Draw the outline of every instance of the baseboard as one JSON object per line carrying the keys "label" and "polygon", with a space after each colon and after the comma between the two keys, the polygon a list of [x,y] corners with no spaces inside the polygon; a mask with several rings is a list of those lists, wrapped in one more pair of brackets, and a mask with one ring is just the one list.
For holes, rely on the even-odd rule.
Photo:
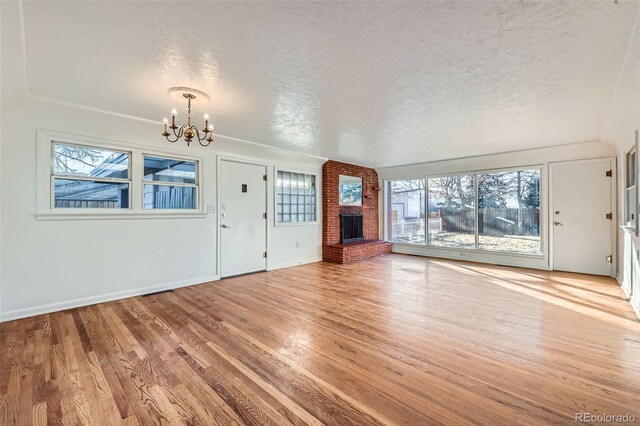
{"label": "baseboard", "polygon": [[271,265],[270,264],[267,270],[269,271],[302,265],[322,261],[322,257],[320,255],[320,257],[303,260],[296,261],[292,262],[287,262],[274,265],[276,266]]}
{"label": "baseboard", "polygon": [[74,299],[69,301],[51,303],[32,307],[13,310],[2,313],[0,317],[0,322],[4,322],[44,314],[90,305],[112,301],[162,291],[206,283],[207,282],[219,280],[219,276],[215,276],[203,277],[177,281],[151,286],[87,297]]}
{"label": "baseboard", "polygon": [[471,251],[469,250],[459,250],[447,248],[442,248],[434,249],[421,246],[414,246],[403,244],[392,244],[392,252],[396,253],[435,258],[466,261],[478,263],[543,270],[549,270],[549,266],[546,257],[515,254],[511,254]]}
{"label": "baseboard", "polygon": [[621,288],[627,300],[630,300],[630,294],[627,294],[623,285],[621,276],[619,274],[615,276],[615,278],[618,284]]}
{"label": "baseboard", "polygon": [[633,310],[636,314],[639,320],[640,320],[640,307],[637,306],[632,303],[631,304]]}

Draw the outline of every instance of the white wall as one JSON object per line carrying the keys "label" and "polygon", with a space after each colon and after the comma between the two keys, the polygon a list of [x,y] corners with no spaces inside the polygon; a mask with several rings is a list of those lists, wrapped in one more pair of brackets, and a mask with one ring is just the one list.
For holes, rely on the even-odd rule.
{"label": "white wall", "polygon": [[[618,197],[620,202],[619,215],[619,223],[624,223],[625,201],[624,169],[625,155],[634,145],[634,130],[640,130],[640,4],[636,12],[635,25],[629,40],[628,48],[611,104],[603,133],[603,139],[615,146],[619,166],[619,192]],[[618,279],[627,291],[627,296],[631,295],[631,303],[640,318],[640,238],[620,228],[619,234]],[[631,282],[631,268],[635,268],[635,279]]]}
{"label": "white wall", "polygon": [[267,147],[218,137],[210,148],[167,143],[161,135],[161,125],[93,110],[36,99],[26,94],[17,11],[16,3],[2,3],[2,87],[11,89],[2,91],[0,145],[0,253],[0,319],[5,320],[169,288],[200,283],[218,278],[217,251],[217,213],[190,218],[79,220],[36,220],[36,131],[42,129],[147,146],[186,155],[192,153],[203,156],[202,206],[216,205],[216,163],[218,155],[257,160],[268,165],[269,182],[269,246],[268,269],[321,260],[321,216],[318,224],[275,228],[273,220],[273,167],[284,167],[316,173],[318,177],[318,208],[321,215],[321,166],[325,160]]}
{"label": "white wall", "polygon": [[[549,162],[568,161],[581,159],[613,157],[617,154],[615,150],[611,145],[598,141],[549,148],[441,161],[377,169],[382,186],[384,180],[404,178],[410,178],[463,172],[527,166],[542,165],[541,188],[541,235],[543,256],[537,256],[518,254],[502,254],[444,248],[437,248],[425,246],[394,244],[392,251],[396,252],[448,258],[469,260],[513,266],[529,267],[540,269],[549,269],[549,254],[548,245],[549,237],[548,214],[549,178]],[[381,226],[379,235],[384,235],[384,197],[380,197],[380,220]]]}

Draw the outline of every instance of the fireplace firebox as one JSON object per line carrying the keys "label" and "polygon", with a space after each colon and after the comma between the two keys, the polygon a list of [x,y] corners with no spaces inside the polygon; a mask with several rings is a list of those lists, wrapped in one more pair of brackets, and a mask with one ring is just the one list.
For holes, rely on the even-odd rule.
{"label": "fireplace firebox", "polygon": [[340,214],[341,226],[341,233],[340,235],[342,244],[347,244],[362,241],[364,241],[363,228],[363,214]]}

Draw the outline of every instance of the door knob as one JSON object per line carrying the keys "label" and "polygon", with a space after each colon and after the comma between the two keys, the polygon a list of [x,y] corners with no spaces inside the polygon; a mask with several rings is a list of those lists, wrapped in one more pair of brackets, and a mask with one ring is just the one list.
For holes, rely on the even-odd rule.
{"label": "door knob", "polygon": [[555,221],[554,224],[556,226],[564,226],[561,222]]}
{"label": "door knob", "polygon": [[221,224],[221,228],[231,228],[230,226],[225,224]]}

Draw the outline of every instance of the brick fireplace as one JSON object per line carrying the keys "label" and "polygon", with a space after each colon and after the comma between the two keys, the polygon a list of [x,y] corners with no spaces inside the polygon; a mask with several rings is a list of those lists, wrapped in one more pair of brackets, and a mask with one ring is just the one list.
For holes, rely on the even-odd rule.
{"label": "brick fireplace", "polygon": [[[377,172],[373,169],[335,161],[328,161],[323,166],[323,260],[338,263],[347,263],[368,258],[389,252],[391,246],[383,241],[378,240],[378,199],[380,192]],[[339,175],[352,176],[362,178],[362,206],[344,206],[339,204]],[[347,216],[354,215],[362,215],[364,240],[345,244],[341,244],[341,215]]]}

